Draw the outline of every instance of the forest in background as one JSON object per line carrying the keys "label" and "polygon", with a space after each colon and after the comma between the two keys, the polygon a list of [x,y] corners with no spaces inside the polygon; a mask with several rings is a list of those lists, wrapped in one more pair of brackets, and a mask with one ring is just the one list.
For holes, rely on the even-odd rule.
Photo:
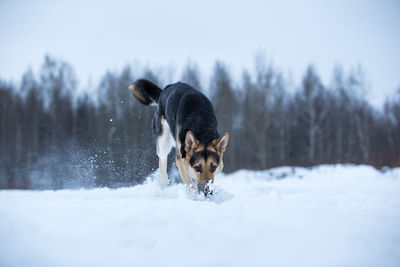
{"label": "forest in background", "polygon": [[[19,86],[0,80],[0,189],[55,189],[102,186],[113,187],[128,186],[140,183],[158,167],[154,141],[151,131],[151,122],[155,108],[141,105],[131,95],[127,87],[137,78],[147,78],[162,87],[166,86],[162,77],[149,69],[136,70],[128,66],[118,73],[108,72],[104,75],[93,93],[81,93],[73,68],[68,63],[46,56],[37,78],[30,69],[23,75]],[[222,62],[216,62],[208,85],[201,84],[200,73],[195,64],[187,64],[180,79],[205,92],[214,105],[218,120],[220,133],[229,131],[230,141],[224,157],[225,172],[232,172],[241,169],[264,169],[280,166],[309,166],[328,163],[344,163],[367,164],[380,168],[400,166],[400,89],[394,99],[388,99],[381,110],[372,107],[364,97],[366,88],[364,77],[357,71],[346,72],[336,67],[330,85],[323,84],[313,67],[309,66],[303,76],[301,84],[294,85],[287,81],[281,72],[266,62],[257,61],[255,71],[244,71],[240,82],[234,82],[228,68]]]}

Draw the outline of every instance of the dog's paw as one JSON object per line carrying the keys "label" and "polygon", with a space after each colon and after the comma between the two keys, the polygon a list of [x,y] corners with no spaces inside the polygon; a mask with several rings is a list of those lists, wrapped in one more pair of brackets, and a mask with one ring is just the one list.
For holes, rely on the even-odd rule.
{"label": "dog's paw", "polygon": [[168,178],[161,178],[160,180],[160,177],[157,181],[157,183],[161,189],[165,189],[168,185],[169,181],[168,182]]}

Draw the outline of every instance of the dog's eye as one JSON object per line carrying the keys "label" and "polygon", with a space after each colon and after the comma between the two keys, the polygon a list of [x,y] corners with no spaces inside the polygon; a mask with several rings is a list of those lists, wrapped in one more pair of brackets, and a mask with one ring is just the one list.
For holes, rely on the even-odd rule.
{"label": "dog's eye", "polygon": [[213,172],[215,171],[217,166],[215,165],[210,165],[210,171]]}
{"label": "dog's eye", "polygon": [[197,166],[195,166],[194,169],[198,172],[200,173],[202,170],[201,165]]}

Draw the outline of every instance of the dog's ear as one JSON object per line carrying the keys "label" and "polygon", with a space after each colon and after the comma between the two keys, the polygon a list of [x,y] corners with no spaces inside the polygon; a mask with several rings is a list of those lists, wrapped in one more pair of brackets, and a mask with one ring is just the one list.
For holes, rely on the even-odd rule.
{"label": "dog's ear", "polygon": [[186,134],[185,141],[185,151],[187,152],[191,150],[193,150],[197,147],[197,143],[194,134],[190,131],[189,130]]}
{"label": "dog's ear", "polygon": [[227,144],[228,144],[229,138],[229,134],[230,133],[226,132],[219,138],[213,140],[212,143],[215,147],[216,150],[221,153],[225,152]]}

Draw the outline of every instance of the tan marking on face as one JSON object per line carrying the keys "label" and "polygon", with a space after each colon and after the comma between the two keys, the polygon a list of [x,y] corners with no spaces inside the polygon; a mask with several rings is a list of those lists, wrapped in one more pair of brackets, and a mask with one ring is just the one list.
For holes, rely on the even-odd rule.
{"label": "tan marking on face", "polygon": [[195,148],[194,152],[200,152],[204,150],[205,148],[204,144],[203,144],[196,140],[198,142],[197,145],[196,150]]}
{"label": "tan marking on face", "polygon": [[[219,167],[216,161],[211,157],[209,157],[206,161],[203,157],[195,163],[192,168],[194,173],[196,174],[196,177],[199,182],[204,185],[211,181],[212,182],[214,181],[214,177],[218,172]],[[201,172],[196,171],[196,167],[201,168]]]}
{"label": "tan marking on face", "polygon": [[209,144],[206,149],[211,152],[217,152],[214,145],[213,144]]}

